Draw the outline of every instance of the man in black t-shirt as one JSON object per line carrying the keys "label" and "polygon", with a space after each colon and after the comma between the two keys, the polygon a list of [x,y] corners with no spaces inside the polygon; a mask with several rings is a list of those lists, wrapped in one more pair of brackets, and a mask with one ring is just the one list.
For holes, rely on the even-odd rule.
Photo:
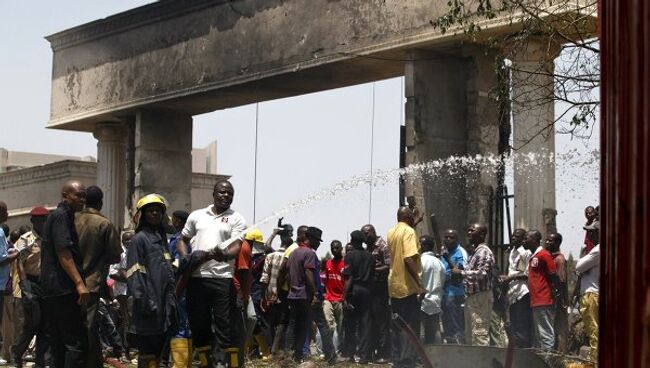
{"label": "man in black t-shirt", "polygon": [[43,295],[43,317],[53,356],[55,367],[85,367],[87,362],[88,346],[88,337],[84,323],[85,319],[85,305],[90,297],[82,276],[82,258],[78,242],[78,238],[74,222],[74,213],[83,209],[85,202],[85,188],[79,181],[67,181],[62,188],[62,201],[55,210],[51,212],[43,228],[43,237],[41,251],[41,271],[40,284]]}
{"label": "man in black t-shirt", "polygon": [[[375,268],[375,259],[371,253],[364,250],[362,246],[365,241],[365,234],[357,229],[351,233],[351,240],[352,250],[346,254],[344,261],[345,267],[342,274],[346,277],[346,282],[344,294],[345,324],[345,341],[343,355],[349,357],[351,361],[354,361],[355,349],[359,356],[361,364],[367,364],[370,359],[370,338],[369,334],[371,321],[370,316],[370,304]],[[358,335],[358,341],[355,340]]]}

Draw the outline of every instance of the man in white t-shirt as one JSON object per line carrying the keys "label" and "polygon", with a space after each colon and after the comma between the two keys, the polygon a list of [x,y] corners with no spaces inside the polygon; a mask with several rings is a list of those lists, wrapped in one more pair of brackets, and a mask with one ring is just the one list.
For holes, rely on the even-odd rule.
{"label": "man in white t-shirt", "polygon": [[[222,180],[215,184],[213,194],[214,203],[206,208],[196,210],[189,215],[177,248],[180,256],[187,256],[187,245],[192,244],[191,264],[197,265],[191,271],[191,276],[187,284],[187,310],[194,346],[199,355],[200,367],[211,367],[219,362],[229,367],[240,367],[239,344],[236,327],[240,323],[241,315],[236,306],[236,294],[233,283],[234,263],[239,251],[246,227],[245,219],[242,215],[230,208],[234,197],[234,189],[230,181]],[[217,349],[211,346],[216,339]],[[211,356],[214,351],[219,352],[218,356]]]}
{"label": "man in white t-shirt", "polygon": [[518,348],[530,348],[532,345],[532,310],[530,306],[530,293],[528,287],[528,266],[533,250],[526,248],[526,230],[519,228],[514,230],[512,234],[507,276],[502,274],[500,281],[508,285],[508,290],[507,294],[509,309],[509,319],[514,346]]}

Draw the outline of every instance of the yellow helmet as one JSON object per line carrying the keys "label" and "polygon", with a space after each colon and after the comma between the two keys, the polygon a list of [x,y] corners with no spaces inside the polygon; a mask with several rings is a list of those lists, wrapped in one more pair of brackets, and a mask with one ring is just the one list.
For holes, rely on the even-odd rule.
{"label": "yellow helmet", "polygon": [[151,204],[160,204],[166,212],[166,204],[164,200],[158,195],[154,193],[152,193],[144,196],[137,201],[136,208],[139,212],[144,206]]}
{"label": "yellow helmet", "polygon": [[255,242],[264,243],[264,239],[261,230],[255,228],[246,232],[245,236],[245,240],[253,241]]}

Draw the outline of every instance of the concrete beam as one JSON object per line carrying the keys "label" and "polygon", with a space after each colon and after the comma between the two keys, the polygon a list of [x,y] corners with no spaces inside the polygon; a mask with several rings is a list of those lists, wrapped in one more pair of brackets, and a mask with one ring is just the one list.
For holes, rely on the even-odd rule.
{"label": "concrete beam", "polygon": [[[95,122],[117,121],[141,108],[170,109],[192,115],[255,102],[298,95],[402,75],[407,51],[415,47],[441,47],[457,42],[462,36],[450,32],[443,35],[430,24],[448,9],[445,0],[239,0],[187,0],[183,1],[161,1],[52,35],[48,38],[54,51],[53,62],[51,112],[48,127],[92,131]],[[505,17],[479,23],[487,34],[509,34],[519,26]]]}

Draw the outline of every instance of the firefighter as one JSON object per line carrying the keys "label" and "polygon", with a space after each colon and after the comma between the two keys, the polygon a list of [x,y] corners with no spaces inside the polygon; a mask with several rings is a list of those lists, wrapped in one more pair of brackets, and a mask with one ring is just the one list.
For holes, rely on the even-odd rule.
{"label": "firefighter", "polygon": [[138,368],[158,368],[165,344],[176,331],[178,325],[177,320],[174,273],[171,262],[163,220],[166,210],[165,202],[161,197],[155,194],[150,194],[141,198],[136,205],[137,212],[135,216],[136,232],[127,251],[127,281],[129,304],[131,308],[131,317],[130,333],[135,334],[135,340],[138,351]]}

